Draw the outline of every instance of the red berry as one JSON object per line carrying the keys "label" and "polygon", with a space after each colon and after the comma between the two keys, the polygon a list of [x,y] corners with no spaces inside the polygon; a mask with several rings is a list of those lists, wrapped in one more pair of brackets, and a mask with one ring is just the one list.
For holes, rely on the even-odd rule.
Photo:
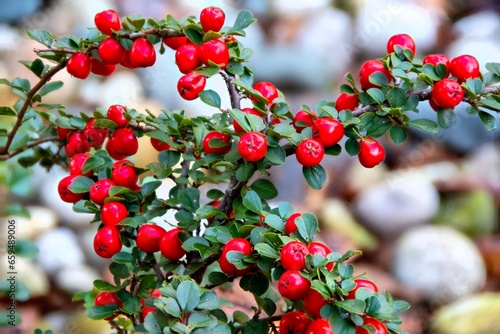
{"label": "red berry", "polygon": [[[209,154],[218,154],[222,155],[229,152],[231,148],[231,138],[229,135],[216,131],[211,131],[205,136],[202,145],[203,152],[208,155]],[[219,141],[216,144],[216,140]]]}
{"label": "red berry", "polygon": [[316,290],[312,289],[311,288],[305,297],[304,296],[304,301],[303,303],[305,311],[309,314],[312,318],[317,319],[321,318],[320,311],[323,306],[328,304],[329,303],[328,299],[326,299]]}
{"label": "red berry", "polygon": [[132,66],[137,68],[140,67],[146,67],[153,66],[156,60],[156,52],[153,45],[151,43],[147,38],[141,37],[134,41],[130,50],[130,62]]}
{"label": "red berry", "polygon": [[200,58],[203,64],[210,67],[210,62],[214,63],[223,69],[227,67],[230,57],[229,50],[227,44],[223,41],[218,39],[214,39],[203,43],[200,47]]}
{"label": "red berry", "polygon": [[90,157],[88,154],[84,153],[79,153],[77,154],[76,154],[71,157],[68,165],[69,169],[70,175],[81,175],[86,176],[88,177],[92,175],[92,171],[89,171],[84,174],[82,171],[83,167],[85,163]]}
{"label": "red berry", "polygon": [[469,78],[478,78],[480,74],[480,67],[479,63],[475,57],[470,55],[462,55],[452,59],[450,63],[450,69],[451,75],[457,78],[459,83],[465,82]]}
{"label": "red berry", "polygon": [[251,255],[252,249],[250,242],[243,238],[234,238],[226,243],[222,249],[220,259],[219,257],[219,262],[221,270],[227,275],[232,276],[242,276],[246,273],[250,271],[251,267],[250,266],[244,269],[239,269],[227,259],[227,256],[230,251],[234,251],[243,253],[245,255]]}
{"label": "red berry", "polygon": [[90,143],[89,143],[82,131],[77,131],[69,134],[65,148],[66,156],[71,157],[78,153],[86,153],[90,151],[91,147]]}
{"label": "red berry", "polygon": [[242,135],[238,143],[238,151],[241,156],[246,160],[250,162],[255,162],[261,160],[266,155],[267,151],[267,140],[265,136],[261,133],[255,132],[249,132]]}
{"label": "red berry", "polygon": [[110,138],[106,145],[106,149],[111,157],[115,159],[120,160],[126,157],[131,156],[137,153],[138,149],[138,140],[132,130],[128,128],[118,128],[113,134]]}
{"label": "red berry", "polygon": [[177,89],[182,98],[186,100],[193,100],[197,98],[200,92],[204,90],[206,83],[206,77],[200,74],[193,73],[189,73],[182,76],[179,80],[177,84]]}
{"label": "red berry", "polygon": [[317,139],[322,143],[324,147],[328,147],[332,146],[336,144],[343,138],[344,134],[344,128],[342,124],[338,120],[331,118],[319,118],[314,122],[312,130],[313,132],[313,137]]}
{"label": "red berry", "polygon": [[123,220],[128,217],[128,212],[127,207],[123,204],[119,202],[106,202],[101,208],[100,212],[102,223],[106,226],[115,226]]}
{"label": "red berry", "polygon": [[367,289],[373,292],[378,292],[378,287],[371,281],[367,279],[359,278],[358,279],[354,279],[354,283],[356,284],[355,288],[349,292],[345,299],[355,299],[356,292],[360,289],[362,288]]}
{"label": "red berry", "polygon": [[[261,117],[261,114],[256,110],[252,108],[244,108],[240,110],[244,113],[247,113],[251,115],[255,115],[256,116]],[[245,131],[244,130],[233,118],[233,121],[234,131],[237,132],[241,133]]]}
{"label": "red berry", "polygon": [[223,10],[218,7],[212,6],[203,9],[200,14],[200,22],[202,27],[205,32],[212,31],[217,32],[221,29],[224,24],[225,18],[225,14]]}
{"label": "red berry", "polygon": [[429,104],[434,111],[438,111],[439,107],[432,98],[428,100],[429,102]]}
{"label": "red berry", "polygon": [[464,92],[460,84],[456,81],[452,79],[444,79],[437,82],[433,87],[431,93],[431,97],[437,106],[444,108],[449,108],[453,109],[461,102],[464,96]]}
{"label": "red berry", "polygon": [[156,307],[144,306],[141,311],[141,321],[144,322],[147,315],[151,312],[156,312],[157,308]]}
{"label": "red berry", "polygon": [[126,50],[123,58],[120,62],[121,65],[127,68],[132,69],[133,69],[137,67],[133,65],[131,59],[131,54],[130,50]]}
{"label": "red berry", "polygon": [[[253,87],[254,90],[256,90],[261,93],[261,94],[266,100],[267,104],[271,104],[275,99],[279,97],[279,94],[277,89],[275,85],[269,82],[257,82]],[[259,100],[257,99],[252,97],[251,100],[255,102]]]}
{"label": "red berry", "polygon": [[91,57],[91,72],[96,75],[105,76],[105,77],[111,75],[115,70],[117,65],[104,63],[100,61],[93,57]]}
{"label": "red berry", "polygon": [[134,168],[132,163],[128,162],[124,163],[121,161],[117,161],[113,166],[111,175],[111,179],[117,186],[121,186],[126,187],[130,189],[135,189],[138,180],[138,176]]}
{"label": "red berry", "polygon": [[95,204],[99,205],[103,205],[105,200],[105,199],[109,197],[109,191],[111,187],[115,186],[114,182],[109,179],[105,178],[100,180],[99,180],[93,184],[90,188],[90,198]]}
{"label": "red berry", "polygon": [[97,52],[103,63],[112,64],[116,65],[122,61],[125,55],[126,51],[124,47],[117,41],[112,37],[108,37],[100,43]]}
{"label": "red berry", "polygon": [[67,72],[71,75],[77,78],[82,79],[86,79],[89,75],[91,71],[91,60],[89,56],[83,53],[79,52],[72,55],[68,60],[66,66]]}
{"label": "red berry", "polygon": [[167,37],[163,38],[163,43],[173,50],[177,50],[180,46],[187,44],[189,40],[188,39],[186,36],[180,36],[178,37]]}
{"label": "red berry", "polygon": [[298,270],[289,270],[284,272],[281,276],[278,281],[278,288],[279,292],[283,297],[293,301],[297,300],[302,299],[306,296],[309,290],[311,285],[309,280],[301,275]]}
{"label": "red berry", "polygon": [[165,256],[168,260],[173,261],[177,261],[183,257],[187,253],[182,247],[182,242],[178,236],[181,231],[178,227],[170,230],[165,233],[160,241],[160,250],[163,256]]}
{"label": "red berry", "polygon": [[352,111],[356,109],[358,106],[360,102],[357,94],[355,94],[341,93],[338,97],[335,103],[335,108],[337,111],[348,110]]}
{"label": "red berry", "polygon": [[107,137],[109,133],[108,129],[96,127],[94,125],[96,121],[96,119],[91,119],[86,125],[83,131],[83,134],[89,143],[91,147],[96,148],[102,145]]}
{"label": "red berry", "polygon": [[64,202],[71,203],[75,203],[82,199],[84,199],[83,198],[85,194],[81,193],[77,194],[72,192],[69,188],[72,184],[75,178],[79,176],[80,175],[69,175],[60,180],[58,184],[58,192],[60,197]]}
{"label": "red berry", "polygon": [[[156,150],[160,152],[165,150],[169,150],[171,147],[168,143],[158,140],[160,139],[152,138],[151,136],[150,141],[152,145]],[[173,141],[174,141],[174,138],[172,137],[169,138]]]}
{"label": "red berry", "polygon": [[111,105],[108,109],[107,114],[107,118],[115,123],[116,123],[119,128],[124,127],[130,122],[127,120],[123,114],[127,111],[125,107],[121,105]]}
{"label": "red berry", "polygon": [[69,134],[75,131],[74,129],[70,128],[63,128],[59,126],[56,127],[57,137],[58,135],[59,139],[64,140],[68,137]]}
{"label": "red berry", "polygon": [[122,247],[122,242],[120,238],[120,233],[118,229],[113,226],[105,226],[98,231],[95,236],[93,244],[96,254],[104,258],[110,258],[117,253],[121,251]]}
{"label": "red berry", "polygon": [[358,158],[362,166],[366,168],[371,168],[377,165],[384,160],[385,156],[385,151],[382,145],[376,140],[368,136],[366,139],[360,141],[360,151],[358,155]]}
{"label": "red berry", "polygon": [[154,224],[143,224],[139,229],[137,234],[136,243],[138,248],[142,251],[149,253],[154,253],[160,251],[160,242],[162,238],[166,232],[165,229],[158,225]]}
{"label": "red berry", "polygon": [[177,50],[175,54],[175,61],[178,67],[180,72],[186,74],[193,71],[203,64],[200,58],[200,48],[195,44],[187,44],[180,46]]}
{"label": "red berry", "polygon": [[446,66],[446,71],[445,78],[449,76],[450,70],[450,64],[449,60],[447,56],[443,54],[430,54],[423,58],[423,64],[432,64],[433,66],[437,66],[438,64],[442,64]]}
{"label": "red berry", "polygon": [[296,157],[298,162],[305,167],[313,167],[321,163],[325,153],[323,144],[319,140],[310,138],[304,140],[297,146],[296,153]]}
{"label": "red berry", "polygon": [[295,219],[301,216],[301,213],[294,213],[288,218],[285,224],[285,232],[287,236],[289,236],[293,233],[296,233],[298,228],[297,227],[295,221]]}
{"label": "red berry", "polygon": [[[100,292],[95,298],[94,302],[94,306],[108,306],[112,304],[116,304],[119,308],[123,307],[123,302],[117,297],[116,292]],[[104,319],[110,321],[116,317],[115,315],[108,317]]]}
{"label": "red berry", "polygon": [[280,256],[281,264],[285,270],[302,270],[306,268],[306,256],[309,252],[308,247],[304,243],[297,241],[291,241],[284,245],[280,252]]}
{"label": "red berry", "polygon": [[306,334],[333,334],[333,331],[329,322],[327,319],[316,319],[310,324],[305,333]]}
{"label": "red berry", "polygon": [[94,20],[96,26],[98,30],[99,30],[104,34],[108,35],[112,35],[113,31],[117,31],[121,29],[121,25],[120,18],[118,14],[115,10],[109,9],[96,14]]}
{"label": "red berry", "polygon": [[394,35],[388,40],[387,45],[387,52],[390,53],[395,52],[395,45],[399,46],[403,49],[409,49],[412,53],[412,55],[415,55],[416,48],[415,43],[411,36],[407,34],[398,34]]}
{"label": "red berry", "polygon": [[362,64],[359,76],[360,83],[363,90],[367,90],[370,88],[376,88],[380,86],[372,84],[369,80],[370,75],[376,72],[380,72],[384,74],[387,78],[388,82],[392,81],[391,80],[391,76],[390,72],[386,69],[381,61],[377,60],[369,60]]}
{"label": "red berry", "polygon": [[[380,321],[372,317],[368,316],[364,317],[364,321],[363,327],[360,326],[356,326],[356,334],[387,334],[389,333],[386,326]],[[367,330],[369,329],[363,328],[364,327],[371,327],[372,331]]]}
{"label": "red berry", "polygon": [[294,311],[287,313],[281,318],[279,328],[279,334],[304,334],[311,321],[305,313],[297,311]]}
{"label": "red berry", "polygon": [[293,125],[297,132],[300,133],[307,127],[311,127],[314,123],[314,122],[317,117],[316,113],[312,112],[307,112],[304,110],[299,110],[294,117],[293,121]]}

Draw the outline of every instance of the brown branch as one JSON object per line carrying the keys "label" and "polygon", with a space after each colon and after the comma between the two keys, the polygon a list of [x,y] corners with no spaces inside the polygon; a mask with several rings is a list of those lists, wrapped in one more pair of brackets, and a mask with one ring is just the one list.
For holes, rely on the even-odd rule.
{"label": "brown branch", "polygon": [[80,52],[80,51],[65,49],[64,48],[60,49],[55,48],[45,49],[38,49],[34,48],[33,51],[36,53],[46,53],[50,52],[55,53],[76,54],[76,53]]}
{"label": "brown branch", "polygon": [[37,146],[43,143],[48,142],[60,141],[60,138],[57,136],[51,136],[49,137],[42,138],[34,141],[24,147],[17,150],[9,153],[7,154],[0,155],[0,161],[5,161],[27,150]]}
{"label": "brown branch", "polygon": [[129,124],[128,127],[133,129],[136,130],[141,131],[139,132],[145,133],[157,130],[158,129],[152,126],[148,126],[148,125],[143,126],[135,124]]}
{"label": "brown branch", "polygon": [[218,207],[218,208],[228,216],[232,210],[232,203],[234,199],[235,196],[240,193],[241,190],[246,183],[247,182],[240,182],[236,179],[235,175],[232,175],[231,178],[228,188],[226,190],[225,194]]}
{"label": "brown branch", "polygon": [[134,40],[143,37],[147,37],[147,35],[155,35],[161,38],[176,37],[180,37],[185,35],[181,32],[177,31],[173,29],[162,29],[150,28],[152,29],[147,29],[143,31],[120,35],[122,37],[128,38]]}
{"label": "brown branch", "polygon": [[236,109],[240,109],[241,107],[240,103],[241,99],[241,97],[239,91],[238,91],[236,86],[232,83],[235,78],[234,75],[224,70],[220,72],[221,76],[223,77],[227,87],[230,97],[231,104],[232,108]]}
{"label": "brown branch", "polygon": [[26,98],[17,116],[16,122],[7,137],[7,141],[4,147],[1,149],[0,154],[8,154],[9,147],[11,146],[13,139],[23,122],[26,113],[28,109],[31,105],[34,97],[37,93],[46,83],[50,81],[53,76],[65,67],[66,63],[67,62],[63,61],[52,68],[46,73],[42,77],[38,83],[27,93]]}

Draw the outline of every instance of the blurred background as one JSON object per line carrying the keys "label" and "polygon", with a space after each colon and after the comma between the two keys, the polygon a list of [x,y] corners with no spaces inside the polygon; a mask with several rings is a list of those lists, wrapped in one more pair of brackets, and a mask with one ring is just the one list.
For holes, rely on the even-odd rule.
{"label": "blurred background", "polygon": [[[382,290],[387,289],[397,298],[407,299],[413,307],[403,315],[403,328],[410,333],[500,333],[500,237],[498,226],[500,195],[500,131],[487,132],[477,116],[467,115],[464,106],[458,106],[456,125],[435,135],[412,130],[407,141],[397,147],[386,138],[381,139],[388,152],[385,164],[369,170],[361,167],[356,158],[343,153],[338,157],[325,157],[324,165],[330,175],[327,186],[321,191],[310,190],[301,176],[300,166],[293,159],[272,171],[271,177],[281,193],[275,202],[290,201],[299,212],[311,211],[318,215],[323,229],[319,237],[335,251],[342,252],[353,248],[362,250],[364,255],[354,261],[358,274],[365,272]],[[17,60],[34,60],[33,48],[40,47],[25,36],[25,29],[47,29],[57,36],[68,35],[85,36],[97,12],[113,7],[123,16],[135,13],[161,18],[169,13],[178,18],[198,14],[205,6],[216,5],[224,9],[227,24],[232,24],[239,9],[250,9],[258,20],[239,41],[255,51],[250,66],[254,71],[256,81],[272,81],[284,94],[294,112],[321,99],[335,100],[346,72],[352,72],[355,78],[362,61],[383,56],[388,38],[397,33],[410,33],[417,45],[417,59],[431,53],[445,53],[451,58],[461,54],[473,54],[484,68],[486,62],[500,60],[500,2],[492,0],[330,0],[253,0],[209,1],[151,0],[147,1],[2,0],[0,16],[0,77],[34,77]],[[72,294],[91,288],[94,278],[108,279],[107,262],[94,254],[92,242],[96,226],[89,224],[90,217],[72,212],[71,205],[61,202],[57,193],[57,184],[66,172],[56,167],[48,173],[40,167],[27,171],[13,162],[0,164],[0,203],[17,203],[28,206],[32,218],[8,217],[17,221],[17,238],[31,241],[39,251],[26,244],[27,257],[17,257],[18,279],[29,289],[30,299],[16,304],[23,320],[15,332],[0,328],[1,333],[30,333],[36,328],[51,329],[56,333],[110,333],[108,323],[88,320],[81,304],[71,302]],[[117,103],[142,110],[185,109],[193,115],[211,113],[211,109],[199,101],[186,102],[178,96],[175,86],[180,74],[174,62],[174,50],[167,49],[153,68],[130,71],[121,67],[109,78],[91,76],[85,81],[72,78],[63,70],[55,79],[64,81],[64,88],[46,99],[67,105],[70,113],[88,112]],[[219,292],[237,308],[249,312],[254,301],[236,286]],[[157,155],[147,142],[132,159],[140,167],[156,159]],[[223,80],[210,79],[207,88],[219,91],[225,106],[230,105]],[[16,99],[5,86],[0,86],[0,105],[11,105]],[[426,102],[419,105],[420,113],[410,116],[435,119],[435,114]],[[4,253],[0,253],[2,281],[6,272]],[[0,298],[2,321],[8,299]],[[8,219],[1,219],[3,241]],[[158,191],[165,194],[168,183]]]}

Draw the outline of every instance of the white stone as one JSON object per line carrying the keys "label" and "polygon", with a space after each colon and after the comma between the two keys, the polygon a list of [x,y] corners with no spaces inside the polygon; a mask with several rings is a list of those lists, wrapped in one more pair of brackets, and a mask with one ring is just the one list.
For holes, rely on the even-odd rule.
{"label": "white stone", "polygon": [[31,239],[37,236],[54,228],[57,224],[57,217],[55,213],[50,209],[45,207],[37,206],[27,206],[26,208],[30,214],[30,218],[11,216],[6,219],[15,221],[15,225],[16,237],[20,239]]}
{"label": "white stone", "polygon": [[55,276],[55,281],[58,286],[63,290],[69,294],[74,294],[80,291],[88,290],[92,287],[93,281],[100,278],[99,273],[94,269],[86,265],[78,265],[76,266],[68,266],[57,272]]}
{"label": "white stone", "polygon": [[[33,260],[24,257],[16,256],[15,271],[16,280],[26,285],[30,293],[30,298],[45,296],[49,294],[50,290],[50,284],[46,274]],[[13,271],[7,268],[8,260],[7,254],[0,257],[0,279],[4,279],[8,275],[7,273]]]}
{"label": "white stone", "polygon": [[442,226],[429,226],[416,227],[406,232],[397,242],[393,251],[392,271],[396,279],[409,288],[419,290],[430,302],[438,304],[446,303],[479,290],[485,284],[486,270],[484,262],[478,250],[472,241],[462,234],[451,228]]}

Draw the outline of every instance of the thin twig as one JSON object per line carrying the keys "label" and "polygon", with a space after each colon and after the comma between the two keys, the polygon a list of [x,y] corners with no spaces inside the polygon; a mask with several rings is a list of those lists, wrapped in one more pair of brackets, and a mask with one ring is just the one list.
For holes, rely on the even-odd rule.
{"label": "thin twig", "polygon": [[14,151],[7,154],[0,155],[0,161],[5,161],[27,150],[46,142],[53,142],[58,141],[61,139],[57,136],[50,136],[44,138],[38,139],[25,146],[24,147]]}
{"label": "thin twig", "polygon": [[171,29],[162,29],[150,28],[152,29],[147,29],[143,31],[120,35],[122,37],[128,38],[134,40],[143,37],[147,37],[147,35],[155,35],[161,38],[176,37],[180,37],[185,35],[181,32]]}
{"label": "thin twig", "polygon": [[220,72],[221,76],[223,77],[227,87],[230,97],[231,104],[232,108],[236,109],[240,109],[241,108],[240,101],[241,101],[241,97],[239,91],[238,91],[236,86],[232,83],[235,79],[234,75],[224,70]]}

